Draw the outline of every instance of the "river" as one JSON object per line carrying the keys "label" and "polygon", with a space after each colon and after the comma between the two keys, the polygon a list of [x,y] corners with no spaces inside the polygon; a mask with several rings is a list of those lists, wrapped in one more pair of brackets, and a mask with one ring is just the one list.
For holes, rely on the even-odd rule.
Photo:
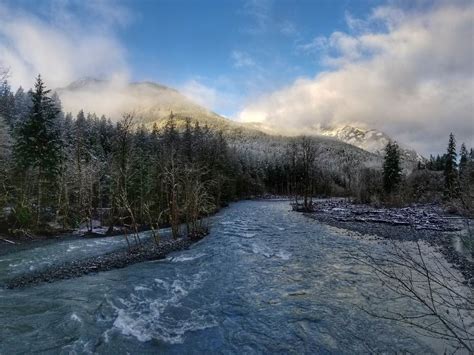
{"label": "river", "polygon": [[[396,352],[429,353],[435,351],[431,342],[399,324],[374,318],[362,310],[365,306],[387,308],[383,302],[373,303],[371,296],[388,294],[369,267],[357,262],[352,257],[368,246],[368,242],[290,211],[288,201],[246,201],[233,204],[212,218],[212,233],[188,250],[172,254],[164,260],[137,264],[125,268],[29,288],[13,290],[0,289],[0,353],[101,353],[105,354],[188,353],[339,353]],[[122,237],[95,239],[68,239],[6,254],[0,255],[0,282],[15,275],[66,260],[100,254],[125,245]],[[372,243],[370,248],[382,248],[382,244]],[[412,307],[402,301],[396,307]]]}

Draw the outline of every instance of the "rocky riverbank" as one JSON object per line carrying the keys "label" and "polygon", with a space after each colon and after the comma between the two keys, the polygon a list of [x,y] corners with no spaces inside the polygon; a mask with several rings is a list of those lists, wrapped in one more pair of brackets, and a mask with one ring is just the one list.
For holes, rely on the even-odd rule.
{"label": "rocky riverbank", "polygon": [[89,274],[121,268],[137,263],[147,261],[163,259],[171,252],[182,250],[187,248],[199,239],[182,238],[175,240],[171,239],[161,241],[158,245],[151,241],[144,242],[140,248],[135,248],[131,250],[121,250],[108,253],[100,256],[79,260],[67,262],[59,265],[54,265],[38,271],[25,274],[11,279],[6,282],[5,286],[10,289],[27,287],[39,284],[78,277]]}
{"label": "rocky riverbank", "polygon": [[329,199],[327,200],[317,200],[314,205],[314,212],[305,213],[306,216],[335,227],[351,230],[366,235],[373,235],[383,238],[401,241],[415,241],[422,240],[440,249],[446,259],[462,273],[469,285],[474,286],[474,255],[468,253],[460,253],[455,247],[454,238],[459,238],[459,233],[468,228],[474,228],[474,221],[461,217],[447,214],[439,205],[420,205],[402,208],[378,208],[362,204],[353,204],[348,201],[340,199]]}

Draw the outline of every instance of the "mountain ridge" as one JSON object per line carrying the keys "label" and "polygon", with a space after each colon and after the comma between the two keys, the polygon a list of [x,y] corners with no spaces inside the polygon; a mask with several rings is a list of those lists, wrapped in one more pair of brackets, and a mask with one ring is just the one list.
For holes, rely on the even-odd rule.
{"label": "mountain ridge", "polygon": [[[66,111],[74,112],[82,109],[87,112],[94,112],[99,115],[103,114],[117,121],[124,112],[134,112],[139,124],[143,124],[150,128],[155,125],[159,128],[163,127],[171,113],[175,117],[178,127],[184,126],[186,119],[189,118],[213,129],[221,131],[236,144],[246,141],[248,146],[260,154],[257,142],[248,142],[252,140],[258,140],[278,142],[290,137],[262,124],[238,122],[224,117],[198,104],[175,89],[161,84],[149,81],[125,83],[86,77],[56,90],[62,101]],[[314,130],[308,133],[322,144],[333,145],[339,142],[365,151],[379,156],[383,156],[383,149],[388,141],[394,141],[389,136],[376,130],[364,130],[360,128],[347,125],[339,129]],[[419,160],[417,153],[402,146],[402,154],[406,160],[414,162]],[[369,141],[374,138],[379,138],[377,142]]]}

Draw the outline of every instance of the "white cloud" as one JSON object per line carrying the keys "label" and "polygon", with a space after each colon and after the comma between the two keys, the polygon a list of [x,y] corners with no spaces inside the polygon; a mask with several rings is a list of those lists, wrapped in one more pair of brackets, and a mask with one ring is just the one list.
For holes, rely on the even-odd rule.
{"label": "white cloud", "polygon": [[231,54],[231,59],[233,60],[233,64],[236,68],[251,67],[255,66],[255,62],[251,56],[247,53],[246,52],[238,51],[234,50]]}
{"label": "white cloud", "polygon": [[195,102],[207,108],[214,108],[218,106],[219,102],[219,95],[216,89],[209,87],[194,79],[192,79],[184,84],[181,88],[181,92]]}
{"label": "white cloud", "polygon": [[240,101],[240,97],[238,97],[228,89],[225,78],[222,78],[215,81],[213,86],[203,83],[204,80],[200,80],[200,78],[192,79],[186,82],[182,85],[178,87],[179,91],[196,103],[219,114],[229,114],[228,109]]}
{"label": "white cloud", "polygon": [[280,25],[280,32],[285,35],[288,36],[293,36],[298,34],[298,31],[294,23],[290,21],[286,20]]}
{"label": "white cloud", "polygon": [[[92,2],[57,1],[51,3],[51,17],[47,20],[34,14],[0,5],[0,61],[2,65],[10,69],[10,82],[15,86],[31,87],[35,77],[40,73],[50,88],[54,88],[64,86],[77,79],[85,76],[108,77],[127,76],[128,72],[125,51],[113,33],[113,26],[119,23],[123,25],[127,21],[126,10],[108,1]],[[84,16],[77,18],[69,6],[81,6],[84,4]]]}
{"label": "white cloud", "polygon": [[306,44],[302,44],[297,46],[297,50],[307,54],[313,55],[317,53],[326,49],[328,44],[328,39],[324,36],[318,36]]}
{"label": "white cloud", "polygon": [[243,32],[250,34],[261,34],[267,32],[271,26],[272,21],[271,14],[272,3],[271,0],[245,0],[242,13],[248,16],[251,21],[243,28]]}
{"label": "white cloud", "polygon": [[422,12],[402,12],[399,8],[381,7],[374,9],[364,25],[365,30],[352,34],[334,32],[329,38],[313,40],[314,47],[324,51],[323,62],[329,65],[328,70],[312,78],[300,78],[288,87],[265,96],[249,104],[240,114],[240,120],[259,121],[286,131],[305,132],[312,128],[351,124],[380,129],[423,153],[444,150],[448,134],[451,130],[459,140],[474,146],[474,45],[473,40],[474,4],[452,4],[443,3]]}

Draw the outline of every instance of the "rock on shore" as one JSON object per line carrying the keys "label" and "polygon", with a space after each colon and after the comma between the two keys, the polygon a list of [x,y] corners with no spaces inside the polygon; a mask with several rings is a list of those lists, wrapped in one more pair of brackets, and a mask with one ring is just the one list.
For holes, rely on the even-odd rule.
{"label": "rock on shore", "polygon": [[[314,202],[315,212],[305,213],[306,216],[335,227],[351,230],[366,235],[373,235],[383,238],[401,241],[415,241],[422,240],[440,249],[446,259],[462,273],[468,284],[474,286],[474,266],[473,257],[463,255],[455,250],[451,232],[458,232],[466,227],[466,218],[446,214],[441,207],[436,205],[423,205],[401,208],[377,208],[362,204],[353,204],[343,199],[327,199]],[[469,225],[474,225],[472,219]]]}
{"label": "rock on shore", "polygon": [[6,287],[10,289],[27,287],[39,284],[78,277],[85,275],[102,271],[107,271],[119,268],[123,268],[129,265],[141,262],[153,260],[164,259],[166,255],[172,252],[186,249],[196,241],[189,238],[181,238],[176,240],[167,240],[163,241],[158,245],[151,241],[147,241],[139,248],[132,249],[131,251],[125,250],[115,251],[100,256],[74,261],[67,262],[34,272],[22,275],[11,279],[6,282]]}

